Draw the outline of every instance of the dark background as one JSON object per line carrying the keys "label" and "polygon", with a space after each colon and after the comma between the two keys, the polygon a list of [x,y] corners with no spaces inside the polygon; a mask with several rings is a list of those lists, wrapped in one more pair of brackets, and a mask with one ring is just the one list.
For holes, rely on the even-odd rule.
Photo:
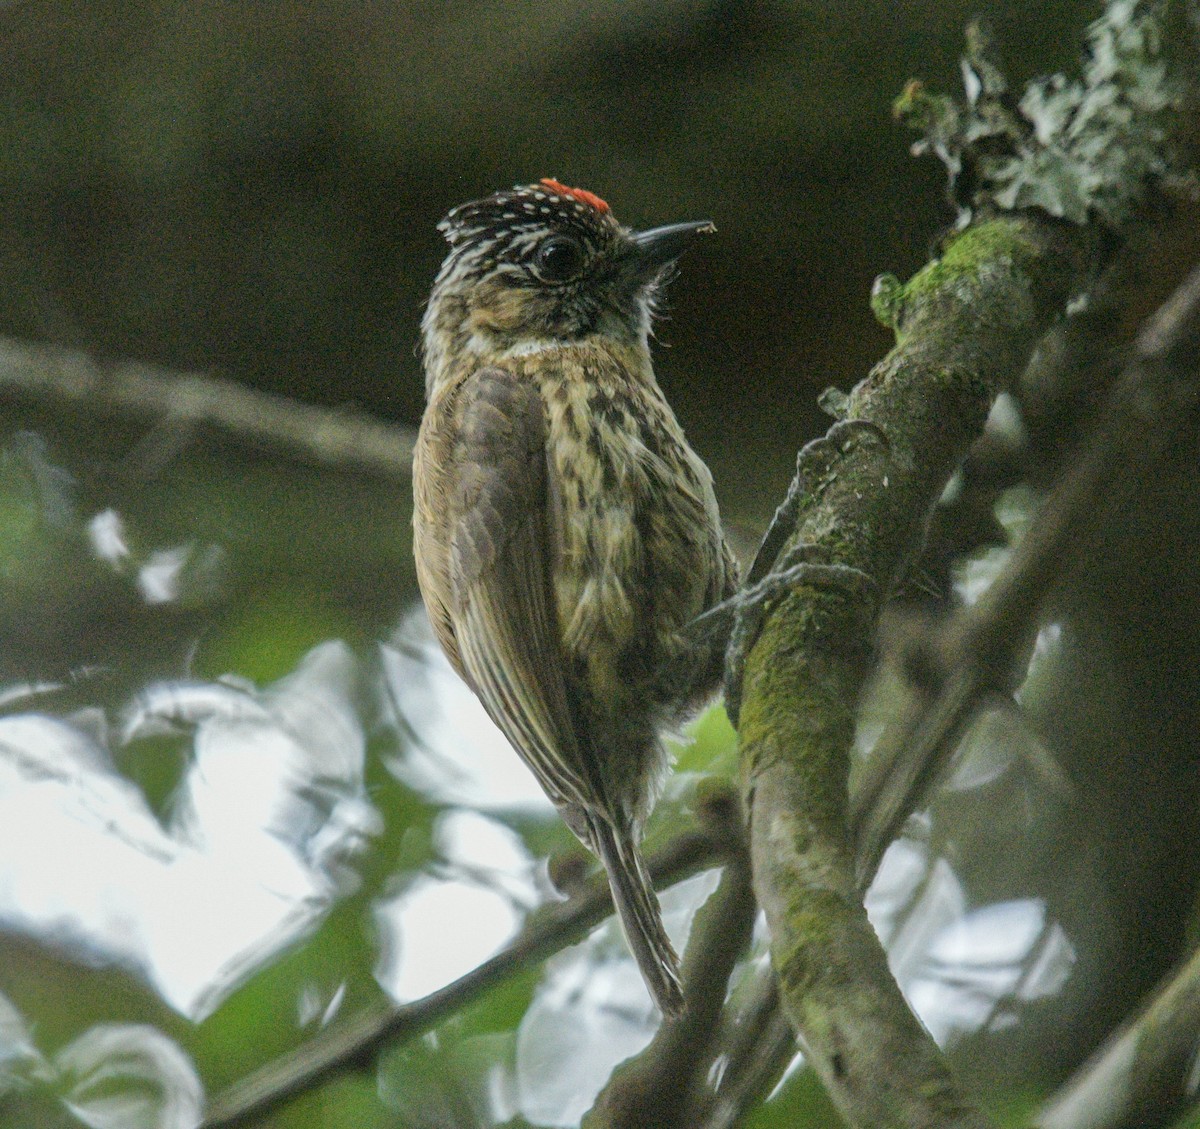
{"label": "dark background", "polygon": [[[684,424],[714,468],[720,493],[737,518],[764,518],[790,473],[791,451],[823,426],[813,396],[829,384],[852,384],[888,346],[866,303],[876,273],[912,271],[949,219],[935,162],[909,160],[907,132],[889,120],[890,101],[913,75],[954,88],[963,25],[978,5],[668,2],[171,4],[167,3],[17,3],[0,13],[0,329],[20,336],[70,342],[101,354],[223,372],[253,385],[324,404],[354,403],[396,420],[417,421],[423,391],[414,350],[421,305],[443,252],[434,224],[453,204],[546,175],[599,192],[631,226],[711,216],[721,233],[686,262],[660,333],[658,372]],[[989,7],[1016,79],[1072,64],[1092,4],[1026,2]]]}

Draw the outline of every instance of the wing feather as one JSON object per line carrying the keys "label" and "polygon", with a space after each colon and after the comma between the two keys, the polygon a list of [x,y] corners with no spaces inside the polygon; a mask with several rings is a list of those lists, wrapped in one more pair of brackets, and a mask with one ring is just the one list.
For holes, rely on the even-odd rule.
{"label": "wing feather", "polygon": [[558,537],[551,520],[553,486],[547,466],[545,410],[538,390],[502,369],[488,368],[473,374],[463,386],[454,463],[457,469],[454,526],[449,530],[450,615],[464,671],[490,716],[522,755],[551,799],[561,808],[596,803],[600,786],[580,744],[567,683],[554,602],[552,564]]}
{"label": "wing feather", "polygon": [[[436,461],[442,492],[427,490],[418,509],[419,542],[428,557],[421,574],[440,638],[494,721],[527,763],[573,829],[601,858],[630,947],[656,1000],[666,1014],[680,1014],[683,1004],[676,956],[667,935],[632,826],[608,803],[590,736],[581,729],[574,709],[555,600],[553,570],[559,551],[560,500],[547,457],[547,423],[539,390],[502,369],[486,368],[468,376],[433,414],[428,451],[419,452],[425,468]],[[435,502],[448,496],[450,503],[440,510]]]}

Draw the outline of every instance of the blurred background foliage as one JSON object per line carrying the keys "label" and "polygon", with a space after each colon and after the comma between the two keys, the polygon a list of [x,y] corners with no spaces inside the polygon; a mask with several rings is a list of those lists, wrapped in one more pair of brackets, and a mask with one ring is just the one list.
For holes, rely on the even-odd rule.
{"label": "blurred background foliage", "polygon": [[[452,204],[546,175],[596,190],[633,226],[711,216],[720,233],[684,262],[656,353],[660,381],[714,475],[726,518],[746,547],[784,492],[799,445],[826,428],[815,398],[829,384],[849,387],[890,344],[866,304],[877,272],[911,273],[950,219],[934,162],[913,162],[888,106],[910,76],[954,87],[968,0],[847,5],[685,0],[250,3],[36,0],[0,6],[0,332],[225,376],[316,404],[355,405],[406,426],[419,420],[423,385],[414,351],[421,305],[443,252],[434,224]],[[0,789],[0,1125],[184,1126],[200,1100],[365,1004],[422,993],[488,955],[551,890],[539,858],[571,850],[569,835],[528,789],[455,762],[456,748],[505,759],[438,665],[413,619],[407,483],[310,466],[226,436],[189,435],[11,400],[0,419]],[[991,714],[972,730],[964,768],[886,867],[873,900],[903,983],[970,1080],[1012,1110],[1068,1071],[1182,953],[1192,914],[1196,858],[1197,586],[1194,452],[1184,450],[1057,609],[1023,692],[1027,720]],[[611,928],[550,968],[516,977],[431,1034],[319,1087],[260,1124],[290,1128],[575,1123],[610,1067],[649,1038],[651,1017]],[[1071,66],[1093,3],[1010,0],[986,8],[1015,80]],[[719,714],[704,719],[650,835],[659,842],[688,818],[698,777],[735,767],[732,733]],[[810,1076],[796,1070],[747,1125],[832,1124]],[[160,870],[98,886],[92,872],[113,839]],[[957,565],[958,599],[998,567],[983,555]],[[477,933],[482,950],[423,973],[413,967]],[[477,899],[444,925],[435,895],[456,884]],[[633,1002],[616,1028],[586,983]],[[682,928],[708,887],[666,902]],[[156,932],[171,926],[201,955],[189,963]],[[66,810],[89,834],[68,839],[47,813]],[[883,683],[865,707],[864,733],[889,700]],[[1008,498],[1013,525],[1037,503],[1029,491]],[[569,1096],[544,1081],[559,1070]]]}
{"label": "blurred background foliage", "polygon": [[[329,404],[353,402],[406,422],[418,419],[424,390],[414,353],[420,309],[443,250],[433,226],[452,204],[544,175],[595,188],[633,226],[712,216],[721,234],[685,266],[662,337],[661,378],[738,514],[765,515],[788,476],[794,446],[821,426],[813,395],[829,383],[856,379],[888,343],[865,304],[872,278],[883,268],[905,273],[924,262],[930,241],[947,221],[938,169],[906,157],[907,137],[888,121],[891,99],[914,74],[954,81],[969,3],[824,5],[795,3],[593,0],[588,3],[165,4],[18,3],[0,10],[0,197],[3,201],[1,325],[16,335],[73,343],[102,354],[225,372],[258,386]],[[1093,4],[999,4],[985,13],[1006,36],[1016,78],[1070,65]],[[730,412],[729,389],[743,392]]]}

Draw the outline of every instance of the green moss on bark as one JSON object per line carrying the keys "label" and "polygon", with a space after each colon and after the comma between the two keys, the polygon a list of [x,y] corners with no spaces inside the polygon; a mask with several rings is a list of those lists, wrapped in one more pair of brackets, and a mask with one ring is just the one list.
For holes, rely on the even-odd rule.
{"label": "green moss on bark", "polygon": [[756,892],[768,918],[786,1009],[805,1038],[815,1067],[853,1124],[976,1128],[987,1123],[957,1095],[940,1053],[905,1005],[859,900],[846,831],[847,781],[857,698],[869,666],[874,625],[882,600],[901,582],[918,547],[931,508],[983,425],[994,397],[1017,378],[1042,332],[1086,276],[1088,240],[1074,228],[1033,217],[1001,217],[978,223],[949,240],[942,255],[891,296],[885,310],[895,318],[899,343],[846,400],[849,418],[870,420],[874,428],[818,447],[804,465],[806,493],[793,543],[819,547],[818,559],[854,570],[870,579],[857,589],[826,573],[798,586],[772,609],[746,662],[741,713],[743,777],[750,805]]}

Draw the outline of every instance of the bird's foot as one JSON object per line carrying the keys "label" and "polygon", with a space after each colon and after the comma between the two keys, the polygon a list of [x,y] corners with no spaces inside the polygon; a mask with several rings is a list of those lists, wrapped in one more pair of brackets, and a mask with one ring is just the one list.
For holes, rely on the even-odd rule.
{"label": "bird's foot", "polygon": [[795,531],[798,520],[801,498],[818,481],[829,473],[836,458],[844,454],[849,445],[861,437],[867,436],[883,445],[886,450],[890,445],[885,432],[872,421],[864,419],[849,419],[835,422],[825,434],[810,441],[798,452],[796,470],[784,499],[773,516],[745,580],[746,588],[756,586],[773,571],[780,552]]}
{"label": "bird's foot", "polygon": [[849,445],[865,437],[889,447],[886,432],[868,419],[852,419],[837,421],[826,434],[810,441],[798,452],[796,473],[765,534],[741,590],[690,623],[686,631],[690,671],[707,672],[723,664],[726,709],[735,726],[738,720],[745,660],[759,634],[768,610],[798,585],[842,586],[857,596],[877,594],[877,583],[864,571],[825,559],[826,551],[818,545],[803,543],[783,551],[798,525],[801,500],[814,484],[829,475],[837,458],[845,454]]}
{"label": "bird's foot", "polygon": [[826,551],[820,546],[802,542],[788,550],[777,560],[775,569],[757,583],[744,589],[718,608],[730,607],[731,628],[725,651],[725,675],[724,688],[726,709],[735,727],[739,718],[745,661],[760,633],[767,614],[776,603],[800,585],[808,584],[820,587],[839,587],[855,598],[874,597],[879,589],[874,579],[862,570],[822,559]]}

